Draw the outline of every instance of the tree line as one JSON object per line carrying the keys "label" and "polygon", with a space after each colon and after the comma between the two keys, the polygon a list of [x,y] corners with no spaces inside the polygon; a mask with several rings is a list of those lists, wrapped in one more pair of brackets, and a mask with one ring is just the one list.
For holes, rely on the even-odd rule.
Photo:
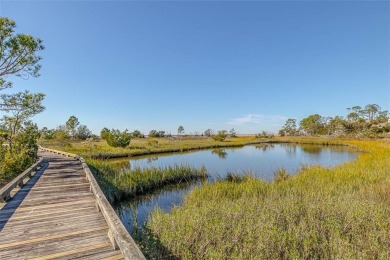
{"label": "tree line", "polygon": [[292,118],[287,119],[283,127],[279,130],[279,135],[284,136],[298,136],[303,135],[316,136],[323,135],[339,137],[365,138],[377,138],[384,137],[386,133],[390,133],[389,113],[387,110],[383,110],[378,104],[369,104],[363,107],[357,105],[347,109],[348,112],[346,116],[336,116],[334,117],[322,116],[318,114],[313,114],[306,117],[301,120],[297,126],[297,120]]}

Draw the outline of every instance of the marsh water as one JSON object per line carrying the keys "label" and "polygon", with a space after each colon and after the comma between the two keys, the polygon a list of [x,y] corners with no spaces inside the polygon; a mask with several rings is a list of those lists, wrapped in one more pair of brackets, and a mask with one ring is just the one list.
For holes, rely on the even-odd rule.
{"label": "marsh water", "polygon": [[[273,180],[275,171],[282,168],[287,170],[290,175],[294,175],[303,165],[318,165],[329,167],[356,159],[358,155],[353,149],[341,146],[302,145],[286,144],[260,144],[234,148],[221,148],[182,153],[141,156],[130,159],[112,161],[113,165],[123,166],[131,168],[136,167],[144,168],[151,167],[161,167],[179,165],[188,165],[198,168],[205,166],[208,171],[209,177],[207,181],[211,182],[216,179],[223,178],[229,173],[244,174],[249,171],[257,177],[267,180]],[[171,185],[147,194],[131,199],[117,203],[114,207],[118,215],[128,230],[132,233],[135,226],[142,226],[145,222],[150,212],[157,207],[164,211],[169,211],[176,205],[180,205],[185,195],[195,187],[201,185],[201,181],[189,183],[183,183],[176,185]]]}

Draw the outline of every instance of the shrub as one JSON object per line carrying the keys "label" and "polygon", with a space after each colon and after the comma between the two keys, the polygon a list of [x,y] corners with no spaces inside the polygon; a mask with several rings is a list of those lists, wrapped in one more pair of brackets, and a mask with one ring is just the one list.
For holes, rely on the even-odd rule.
{"label": "shrub", "polygon": [[220,130],[222,131],[217,131],[219,132],[215,135],[213,135],[211,136],[213,140],[218,141],[224,141],[226,139],[227,135],[227,131],[225,130]]}
{"label": "shrub", "polygon": [[119,130],[112,129],[112,130],[107,133],[106,136],[106,140],[108,144],[109,145],[113,147],[123,147],[121,148],[127,147],[130,143],[132,135],[128,132],[127,128],[126,130],[122,132]]}

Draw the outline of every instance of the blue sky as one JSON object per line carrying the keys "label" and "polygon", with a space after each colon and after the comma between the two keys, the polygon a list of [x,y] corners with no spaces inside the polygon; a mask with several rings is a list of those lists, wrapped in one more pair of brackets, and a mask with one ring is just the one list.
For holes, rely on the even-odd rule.
{"label": "blue sky", "polygon": [[390,26],[389,17],[390,9],[388,1],[244,1],[81,1],[0,1],[0,15],[16,20],[18,32],[31,34],[44,40],[45,49],[42,53],[42,77],[25,80],[8,78],[16,83],[12,91],[28,89],[33,92],[44,92],[46,111],[33,119],[41,126],[52,128],[64,123],[71,114],[97,134],[104,127],[134,130],[138,129],[145,133],[152,129],[176,132],[179,125],[183,125],[186,132],[203,132],[207,127],[215,130],[235,128],[238,133],[256,133],[263,130],[277,131],[287,118],[301,119],[315,112],[325,116],[345,115],[347,107],[376,103],[384,109],[390,109]]}

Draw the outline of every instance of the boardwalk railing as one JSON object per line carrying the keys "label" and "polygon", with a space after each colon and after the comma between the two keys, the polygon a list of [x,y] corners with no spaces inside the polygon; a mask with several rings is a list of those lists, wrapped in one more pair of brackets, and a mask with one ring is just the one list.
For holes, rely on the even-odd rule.
{"label": "boardwalk railing", "polygon": [[43,164],[43,159],[41,158],[29,168],[23,172],[2,188],[0,190],[0,202],[4,202],[8,201],[11,197],[11,191],[18,186],[21,187],[24,185],[24,180],[27,176],[28,177],[30,178],[35,171]]}
{"label": "boardwalk railing", "polygon": [[83,158],[77,155],[46,148],[40,147],[41,150],[55,153],[69,157],[79,160],[86,175],[86,177],[89,182],[91,186],[91,190],[95,196],[97,209],[101,212],[105,219],[109,227],[108,236],[114,248],[115,249],[119,249],[122,253],[125,259],[146,259],[128,232],[106,198],[93,175],[88,166]]}

